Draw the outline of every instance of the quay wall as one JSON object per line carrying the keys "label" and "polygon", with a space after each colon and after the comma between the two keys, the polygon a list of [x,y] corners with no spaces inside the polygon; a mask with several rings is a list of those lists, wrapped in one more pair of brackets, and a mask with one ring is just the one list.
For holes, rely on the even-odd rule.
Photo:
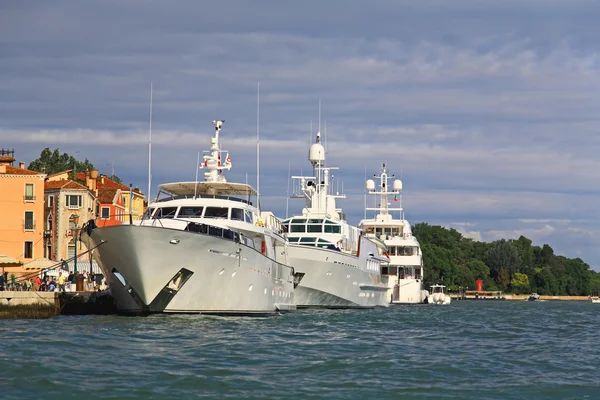
{"label": "quay wall", "polygon": [[59,307],[60,305],[58,297],[56,292],[47,292],[25,291],[0,291],[0,306],[12,306],[33,305],[37,305]]}

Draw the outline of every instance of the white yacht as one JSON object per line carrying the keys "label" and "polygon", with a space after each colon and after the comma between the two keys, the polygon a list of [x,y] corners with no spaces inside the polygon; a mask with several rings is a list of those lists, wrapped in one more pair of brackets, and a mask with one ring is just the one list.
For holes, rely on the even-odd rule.
{"label": "white yacht", "polygon": [[222,172],[231,168],[229,154],[221,150],[218,137],[224,121],[214,121],[215,134],[211,141],[210,151],[205,151],[201,168],[205,170],[203,182],[178,182],[159,185],[160,192],[155,201],[150,204],[143,219],[133,224],[98,227],[91,221],[83,229],[83,240],[87,240],[108,282],[110,293],[114,298],[119,311],[127,314],[184,313],[223,314],[229,315],[268,314],[294,309],[294,272],[287,261],[287,244],[280,222],[270,212],[262,213],[251,202],[257,192],[247,184],[227,182]]}
{"label": "white yacht", "polygon": [[[415,303],[423,303],[429,293],[423,289],[423,265],[421,249],[417,238],[412,235],[411,225],[404,217],[401,201],[402,180],[394,180],[390,189],[389,179],[394,178],[383,164],[379,175],[373,175],[378,181],[378,189],[373,179],[367,180],[366,185],[367,194],[373,196],[376,203],[373,207],[366,207],[366,211],[372,211],[376,214],[370,219],[364,219],[360,222],[359,226],[367,237],[374,237],[383,241],[387,247],[387,255],[389,259],[389,264],[381,266],[382,275],[389,288],[387,298],[389,302],[394,304]],[[394,200],[389,200],[392,195]]]}
{"label": "white yacht", "polygon": [[314,171],[314,176],[292,176],[298,190],[292,197],[305,199],[305,206],[301,215],[286,219],[283,223],[288,232],[289,248],[288,253],[290,265],[294,267],[295,271],[304,275],[295,292],[295,303],[299,307],[354,308],[369,308],[377,306],[387,306],[387,285],[381,282],[380,266],[381,262],[387,262],[387,258],[379,256],[376,244],[371,240],[362,236],[359,229],[348,224],[341,209],[336,207],[335,200],[346,196],[333,193],[331,181],[331,171],[338,168],[325,168],[325,150],[320,141],[320,133],[317,133],[316,143],[312,144],[309,151],[309,159]]}

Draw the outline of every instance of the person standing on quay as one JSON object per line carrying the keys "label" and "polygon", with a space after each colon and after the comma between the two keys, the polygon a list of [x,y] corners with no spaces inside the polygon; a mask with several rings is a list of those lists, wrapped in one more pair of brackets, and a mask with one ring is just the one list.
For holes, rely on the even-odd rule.
{"label": "person standing on quay", "polygon": [[60,291],[64,292],[66,291],[65,288],[66,279],[62,272],[59,272],[58,283],[59,292]]}

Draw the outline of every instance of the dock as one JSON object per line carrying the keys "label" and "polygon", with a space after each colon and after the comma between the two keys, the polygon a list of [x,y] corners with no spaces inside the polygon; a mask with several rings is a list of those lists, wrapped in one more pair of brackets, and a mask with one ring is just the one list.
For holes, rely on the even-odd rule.
{"label": "dock", "polygon": [[60,315],[101,315],[116,314],[117,311],[112,298],[107,292],[49,292],[27,291],[0,291],[0,319],[21,318],[47,318]]}

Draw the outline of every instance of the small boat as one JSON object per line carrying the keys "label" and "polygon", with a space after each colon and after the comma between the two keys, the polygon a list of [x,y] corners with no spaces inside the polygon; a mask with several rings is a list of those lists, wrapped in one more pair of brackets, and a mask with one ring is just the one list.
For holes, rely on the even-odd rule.
{"label": "small boat", "polygon": [[451,304],[451,299],[450,295],[445,292],[445,285],[430,285],[431,290],[425,300],[425,304]]}
{"label": "small boat", "polygon": [[600,298],[598,295],[598,289],[594,289],[592,292],[592,293],[588,298],[591,303],[600,303]]}
{"label": "small boat", "polygon": [[540,301],[540,295],[536,293],[531,293],[527,300],[528,301]]}

